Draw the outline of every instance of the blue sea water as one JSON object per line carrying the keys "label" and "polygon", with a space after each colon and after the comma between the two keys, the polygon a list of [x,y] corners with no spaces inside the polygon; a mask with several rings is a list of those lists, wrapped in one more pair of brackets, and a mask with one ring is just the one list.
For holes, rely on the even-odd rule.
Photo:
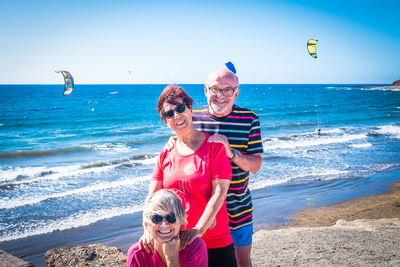
{"label": "blue sea water", "polygon": [[[76,228],[114,217],[141,211],[157,155],[173,132],[164,125],[156,111],[156,102],[165,85],[76,85],[72,95],[62,96],[62,85],[0,85],[0,242],[4,242],[60,230]],[[256,174],[252,174],[249,185],[257,200],[258,193],[274,188],[288,199],[295,197],[304,185],[320,188],[325,200],[336,199],[328,194],[336,189],[351,191],[348,195],[357,195],[350,190],[355,183],[362,182],[364,178],[388,170],[400,170],[400,91],[356,85],[285,85],[243,84],[236,103],[254,110],[260,116],[264,152],[262,169]],[[202,84],[188,84],[182,86],[195,99],[195,108],[206,103]],[[320,136],[314,133],[318,127],[322,130]]]}

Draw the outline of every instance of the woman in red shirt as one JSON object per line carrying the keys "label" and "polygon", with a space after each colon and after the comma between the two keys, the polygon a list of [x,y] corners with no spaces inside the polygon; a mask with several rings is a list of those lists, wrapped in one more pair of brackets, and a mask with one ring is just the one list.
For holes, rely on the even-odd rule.
{"label": "woman in red shirt", "polygon": [[[177,137],[175,141],[161,151],[158,161],[154,168],[152,180],[150,186],[148,197],[161,188],[172,189],[181,197],[187,216],[188,223],[180,235],[181,248],[183,249],[196,238],[200,237],[205,241],[209,256],[209,266],[236,266],[233,243],[228,224],[228,217],[225,200],[231,179],[231,166],[223,145],[218,143],[207,143],[209,135],[195,129],[192,119],[192,110],[193,100],[182,88],[176,85],[168,85],[161,94],[158,101],[157,109],[162,119],[170,129],[174,131]],[[146,232],[139,242],[139,247],[150,251],[151,245]]]}

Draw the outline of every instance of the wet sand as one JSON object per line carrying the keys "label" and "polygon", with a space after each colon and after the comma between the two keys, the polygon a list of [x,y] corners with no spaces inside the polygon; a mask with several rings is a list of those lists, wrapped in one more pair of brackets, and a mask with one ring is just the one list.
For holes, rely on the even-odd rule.
{"label": "wet sand", "polygon": [[338,219],[344,219],[350,221],[358,219],[370,219],[393,218],[400,218],[400,182],[394,182],[391,186],[388,192],[383,194],[365,196],[325,206],[308,208],[297,212],[293,215],[293,220],[285,227],[306,227],[327,226],[334,225]]}
{"label": "wet sand", "polygon": [[397,250],[400,242],[400,181],[392,184],[389,192],[383,194],[366,196],[326,206],[314,207],[299,211],[294,214],[293,219],[288,225],[276,230],[262,230],[255,233],[252,254],[253,266],[400,266],[400,255]]}

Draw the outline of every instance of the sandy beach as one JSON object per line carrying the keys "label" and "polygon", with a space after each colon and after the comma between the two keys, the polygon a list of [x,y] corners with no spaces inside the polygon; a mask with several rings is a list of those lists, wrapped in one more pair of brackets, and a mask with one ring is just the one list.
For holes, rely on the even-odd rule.
{"label": "sandy beach", "polygon": [[362,219],[353,221],[339,220],[334,226],[314,227],[300,227],[256,232],[254,236],[254,247],[252,253],[253,266],[400,266],[400,256],[398,252],[398,245],[400,241],[400,218],[394,218],[392,219]]}
{"label": "sandy beach", "polygon": [[400,241],[400,181],[392,184],[388,193],[366,196],[326,206],[315,207],[302,210],[294,214],[293,221],[281,229],[257,231],[254,235],[252,258],[254,266],[400,266],[400,256],[398,252],[398,245]]}

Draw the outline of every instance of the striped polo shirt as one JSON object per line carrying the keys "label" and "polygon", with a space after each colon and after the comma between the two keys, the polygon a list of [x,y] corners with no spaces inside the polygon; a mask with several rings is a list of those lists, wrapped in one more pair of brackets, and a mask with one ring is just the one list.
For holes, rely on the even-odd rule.
{"label": "striped polo shirt", "polygon": [[[243,154],[248,154],[263,153],[263,149],[258,115],[253,111],[234,105],[231,113],[224,117],[219,118],[212,115],[208,110],[208,106],[204,106],[199,109],[193,111],[193,122],[196,129],[209,134],[213,134],[218,133],[227,137],[231,147],[239,151]],[[253,207],[250,192],[248,188],[249,176],[249,172],[241,169],[231,161],[232,173],[232,180],[228,192],[226,202],[229,218],[229,225],[231,230],[235,230],[247,225],[253,224]]]}

